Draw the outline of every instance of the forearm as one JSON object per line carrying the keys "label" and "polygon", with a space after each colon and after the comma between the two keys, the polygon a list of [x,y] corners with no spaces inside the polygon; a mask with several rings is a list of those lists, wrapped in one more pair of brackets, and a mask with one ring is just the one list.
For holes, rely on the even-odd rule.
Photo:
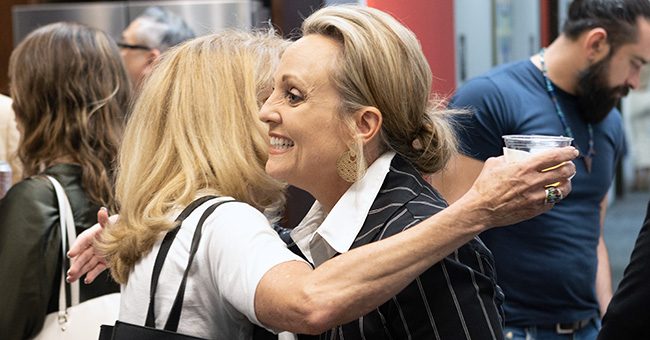
{"label": "forearm", "polygon": [[600,205],[599,222],[600,220],[600,234],[597,249],[597,259],[598,261],[595,286],[596,294],[599,304],[601,318],[604,315],[611,300],[613,295],[611,276],[611,270],[608,253],[604,239],[604,225],[608,202],[608,195],[604,195],[606,196],[601,200]]}
{"label": "forearm", "polygon": [[600,314],[602,317],[605,313],[612,297],[612,290],[611,269],[607,249],[602,234],[599,240],[597,251],[598,261],[596,280],[596,293],[600,309]]}
{"label": "forearm", "polygon": [[334,326],[354,320],[380,305],[398,293],[424,271],[470,240],[484,228],[478,210],[472,210],[471,201],[464,205],[453,205],[439,213],[404,232],[385,239],[350,251],[327,261],[312,272],[304,273],[299,272],[288,274],[279,266],[271,270],[271,275],[266,275],[258,289],[258,294],[266,289],[275,290],[286,280],[292,288],[287,291],[265,294],[273,299],[256,299],[256,308],[258,319],[264,324],[270,327],[304,333],[319,333]]}

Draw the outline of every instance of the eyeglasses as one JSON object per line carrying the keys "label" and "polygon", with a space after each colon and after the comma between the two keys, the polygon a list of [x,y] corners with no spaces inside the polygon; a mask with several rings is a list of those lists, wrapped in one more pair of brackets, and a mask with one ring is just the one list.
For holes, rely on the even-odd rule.
{"label": "eyeglasses", "polygon": [[143,50],[148,51],[152,49],[153,48],[147,47],[149,46],[134,44],[130,44],[122,42],[118,42],[116,43],[119,48],[128,49]]}

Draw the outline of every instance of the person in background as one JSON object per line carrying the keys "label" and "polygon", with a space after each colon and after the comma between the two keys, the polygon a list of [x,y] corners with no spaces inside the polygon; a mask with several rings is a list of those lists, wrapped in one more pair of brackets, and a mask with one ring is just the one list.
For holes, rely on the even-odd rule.
{"label": "person in background", "polygon": [[[61,183],[69,200],[78,233],[93,225],[100,206],[113,206],[113,166],[126,117],[130,94],[130,84],[116,45],[110,37],[99,30],[72,23],[55,23],[40,28],[29,34],[12,52],[9,67],[10,89],[18,127],[22,134],[18,147],[18,155],[22,163],[26,178],[14,185],[0,202],[0,320],[0,339],[9,340],[33,338],[40,330],[47,314],[58,310],[58,300],[62,261],[58,203],[54,188],[44,175],[52,176]],[[80,302],[119,290],[119,286],[104,274],[95,284],[80,287]]]}
{"label": "person in background", "polygon": [[[144,325],[153,264],[162,237],[172,226],[175,215],[197,197],[208,194],[223,196],[200,206],[180,230],[170,249],[169,263],[163,267],[156,300],[156,326],[161,327],[167,315],[185,263],[196,219],[213,202],[233,197],[241,202],[221,205],[206,221],[193,268],[200,268],[190,274],[180,321],[178,331],[191,335],[219,339],[251,339],[255,324],[271,330],[287,330],[315,335],[365,314],[387,301],[425,270],[468,241],[479,231],[529,217],[549,209],[543,202],[543,183],[561,181],[563,190],[570,191],[569,177],[575,170],[571,161],[578,153],[572,148],[560,149],[540,156],[529,163],[512,166],[504,163],[502,158],[492,160],[472,191],[461,202],[392,237],[347,251],[315,268],[290,251],[270,226],[263,212],[271,213],[282,205],[284,184],[266,175],[264,171],[270,141],[278,148],[278,139],[268,137],[266,127],[258,120],[259,107],[272,91],[272,75],[286,43],[274,36],[232,32],[224,32],[188,41],[163,55],[144,84],[129,121],[120,153],[116,195],[121,207],[118,224],[107,226],[96,245],[107,258],[96,257],[92,244],[100,227],[80,237],[70,251],[73,263],[68,279],[76,281],[81,273],[89,271],[89,281],[105,267],[100,261],[107,260],[114,277],[123,284],[123,301],[120,320]],[[292,98],[283,85],[268,101],[275,102],[281,95]],[[321,164],[331,171],[336,165],[313,158],[312,165]],[[565,165],[555,170],[542,173],[538,170],[566,161]],[[319,178],[326,185],[339,181],[337,174],[335,179]],[[322,143],[323,152],[332,153],[327,143]],[[319,111],[318,117],[327,118],[326,111]],[[344,221],[343,225],[354,225],[353,221]],[[512,181],[513,176],[526,181]],[[309,121],[303,120],[306,131]]]}
{"label": "person in background", "polygon": [[628,123],[627,127],[629,132],[628,136],[635,170],[633,186],[633,190],[645,191],[650,190],[650,152],[647,151],[650,146],[650,89],[648,82],[650,82],[650,66],[644,66],[641,75],[640,84],[638,88],[630,92],[627,98],[626,106],[629,108],[627,112]]}
{"label": "person in background", "polygon": [[0,160],[5,161],[10,164],[12,171],[12,182],[15,183],[21,178],[21,167],[19,166],[19,162],[16,156],[16,151],[20,136],[19,132],[16,126],[15,117],[12,107],[12,100],[8,97],[0,94]]}
{"label": "person in background", "polygon": [[195,37],[194,31],[185,23],[181,17],[166,9],[159,7],[148,7],[142,14],[132,21],[122,33],[122,39],[118,43],[124,63],[135,90],[138,91],[141,85],[142,79],[151,71],[151,67],[154,61],[164,52],[171,47]]}
{"label": "person in background", "polygon": [[[450,161],[448,168],[433,178],[433,185],[452,203],[469,188],[489,157],[501,155],[503,145],[502,136],[512,134],[558,135],[573,137],[573,144],[580,152],[572,194],[544,214],[512,226],[482,233],[480,237],[494,254],[499,283],[505,294],[505,335],[507,339],[595,339],[603,315],[612,296],[612,289],[608,255],[601,231],[607,204],[607,194],[615,174],[616,164],[626,149],[621,116],[615,106],[630,88],[638,88],[641,67],[650,60],[650,3],[646,0],[574,0],[570,6],[562,34],[549,46],[528,59],[499,67],[466,83],[453,95],[451,107],[470,109],[474,114],[458,119],[462,154]],[[554,198],[550,189],[549,199]]]}

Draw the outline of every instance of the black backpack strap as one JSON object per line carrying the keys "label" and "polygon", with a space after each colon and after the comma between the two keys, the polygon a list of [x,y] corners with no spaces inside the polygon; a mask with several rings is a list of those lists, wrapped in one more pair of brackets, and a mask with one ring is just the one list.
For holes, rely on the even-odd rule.
{"label": "black backpack strap", "polygon": [[207,201],[219,197],[212,195],[210,196],[205,196],[198,199],[189,204],[180,214],[174,222],[178,225],[166,234],[163,240],[156,258],[154,265],[150,289],[150,297],[148,310],[145,323],[145,326],[155,328],[155,311],[154,313],[155,297],[159,276],[165,259],[173,241],[180,228],[181,223],[185,219],[198,207]]}
{"label": "black backpack strap", "polygon": [[202,215],[196,227],[193,237],[189,255],[188,261],[181,283],[170,312],[168,319],[164,328],[166,330],[176,332],[178,327],[179,322],[182,309],[187,277],[188,277],[194,257],[198,249],[200,240],[202,235],[202,229],[205,221],[214,211],[217,207],[224,203],[231,202],[236,202],[233,200],[227,200],[225,201],[217,202],[206,209],[206,211]]}

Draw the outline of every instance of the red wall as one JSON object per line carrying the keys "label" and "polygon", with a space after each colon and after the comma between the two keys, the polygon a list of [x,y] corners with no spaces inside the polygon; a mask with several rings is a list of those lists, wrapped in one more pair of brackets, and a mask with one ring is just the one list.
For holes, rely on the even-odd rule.
{"label": "red wall", "polygon": [[433,91],[444,96],[450,96],[455,89],[455,60],[454,21],[453,0],[412,0],[406,1],[384,0],[367,0],[367,5],[392,14],[416,34],[419,39],[432,71],[434,79],[433,84]]}

